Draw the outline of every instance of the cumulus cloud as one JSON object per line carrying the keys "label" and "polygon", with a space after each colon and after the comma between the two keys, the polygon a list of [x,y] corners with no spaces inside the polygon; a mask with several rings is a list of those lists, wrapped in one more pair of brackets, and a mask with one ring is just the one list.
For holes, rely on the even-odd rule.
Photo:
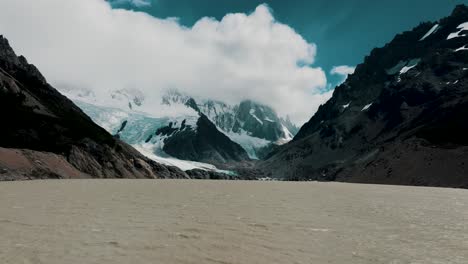
{"label": "cumulus cloud", "polygon": [[125,4],[130,4],[136,7],[147,7],[152,5],[152,1],[150,0],[110,0],[111,5],[117,6]]}
{"label": "cumulus cloud", "polygon": [[335,66],[331,69],[330,74],[334,75],[338,75],[342,77],[342,79],[341,83],[345,81],[348,76],[349,75],[354,73],[355,69],[355,67],[344,65],[340,65],[342,66]]}
{"label": "cumulus cloud", "polygon": [[288,115],[299,124],[309,119],[320,105],[330,97],[330,93],[323,93],[327,83],[324,70],[312,66],[316,55],[316,46],[306,41],[290,27],[275,20],[267,5],[260,5],[250,14],[228,14],[219,21],[211,18],[203,18],[189,28],[180,25],[176,19],[159,19],[144,13],[112,8],[105,0],[16,0],[12,1],[0,1],[0,33],[5,35],[19,54],[24,54],[32,63],[36,64],[50,82],[57,87],[83,87],[103,96],[110,91],[124,89],[139,89],[154,103],[155,111],[162,94],[169,89],[175,89],[193,96],[216,99],[235,104],[245,99],[251,99],[271,106],[282,115]]}

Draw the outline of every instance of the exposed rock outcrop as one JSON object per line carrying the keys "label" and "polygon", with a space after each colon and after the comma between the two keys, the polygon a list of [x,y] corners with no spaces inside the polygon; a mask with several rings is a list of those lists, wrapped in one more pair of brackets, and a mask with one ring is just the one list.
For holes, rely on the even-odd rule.
{"label": "exposed rock outcrop", "polygon": [[219,165],[228,162],[236,162],[250,159],[242,147],[229,139],[226,135],[219,131],[216,127],[204,114],[201,114],[194,126],[187,125],[184,121],[180,126],[176,128],[171,124],[169,126],[161,128],[156,132],[157,135],[167,137],[164,141],[164,145],[163,150],[168,154],[179,159],[197,161]]}

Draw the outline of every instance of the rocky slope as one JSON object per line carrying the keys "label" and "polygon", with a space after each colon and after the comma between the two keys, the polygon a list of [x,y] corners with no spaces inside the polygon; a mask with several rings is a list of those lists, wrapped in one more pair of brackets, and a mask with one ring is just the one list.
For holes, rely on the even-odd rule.
{"label": "rocky slope", "polygon": [[172,156],[183,160],[187,160],[203,162],[218,165],[229,162],[237,162],[250,159],[242,147],[229,139],[226,135],[219,131],[217,127],[201,112],[199,118],[193,124],[188,124],[186,118],[178,124],[170,122],[169,125],[161,128],[156,131],[155,136],[161,138],[164,152]]}
{"label": "rocky slope", "polygon": [[40,72],[22,56],[17,57],[6,39],[0,35],[0,114],[3,126],[0,130],[0,179],[61,178],[97,177],[102,178],[188,178],[186,173],[174,167],[167,167],[159,164],[145,157],[128,145],[113,137],[103,129],[95,124],[73,103],[50,86]]}
{"label": "rocky slope", "polygon": [[372,183],[468,187],[468,124],[465,119],[468,114],[468,22],[468,7],[461,5],[456,8],[450,16],[435,23],[423,23],[412,30],[398,35],[388,44],[381,48],[374,49],[356,69],[355,73],[348,77],[347,81],[335,89],[333,96],[300,130],[292,142],[278,149],[260,164],[260,168],[272,177],[294,179],[331,180]]}

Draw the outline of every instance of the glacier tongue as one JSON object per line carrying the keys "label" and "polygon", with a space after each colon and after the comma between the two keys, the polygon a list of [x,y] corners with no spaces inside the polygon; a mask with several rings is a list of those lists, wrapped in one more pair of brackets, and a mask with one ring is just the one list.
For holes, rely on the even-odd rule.
{"label": "glacier tongue", "polygon": [[177,159],[167,156],[168,157],[163,157],[155,154],[156,150],[154,145],[149,143],[144,143],[142,144],[136,144],[132,146],[145,156],[159,163],[170,166],[174,166],[179,168],[185,171],[194,169],[198,169],[217,172],[222,173],[229,175],[235,175],[235,173],[231,171],[223,170],[218,169],[216,166],[210,164],[199,162],[190,161]]}
{"label": "glacier tongue", "polygon": [[255,137],[250,136],[246,131],[241,130],[239,133],[229,132],[224,132],[224,134],[228,136],[231,140],[237,143],[243,147],[244,148],[251,159],[259,159],[257,152],[261,149],[270,145],[271,143],[270,141],[263,139]]}

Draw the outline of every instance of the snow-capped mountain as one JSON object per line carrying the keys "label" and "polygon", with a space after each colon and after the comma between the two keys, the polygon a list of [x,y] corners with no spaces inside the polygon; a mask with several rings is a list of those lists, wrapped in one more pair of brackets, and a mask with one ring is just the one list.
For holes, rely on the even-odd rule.
{"label": "snow-capped mountain", "polygon": [[299,130],[288,118],[285,119],[278,117],[277,113],[270,107],[246,100],[237,105],[230,105],[220,101],[196,98],[181,94],[176,91],[169,91],[163,98],[163,103],[169,105],[185,105],[206,116],[221,131],[225,134],[233,141],[241,145],[247,152],[250,158],[255,159],[261,158],[270,149],[290,141]]}
{"label": "snow-capped mountain", "polygon": [[[154,155],[153,160],[156,156],[159,162],[164,163],[165,159],[176,158],[177,162],[169,164],[174,166],[186,160],[190,164],[179,164],[180,168],[193,167],[192,162],[200,162],[219,165],[228,162],[239,162],[245,160],[262,158],[274,148],[291,140],[298,130],[289,120],[279,118],[275,111],[269,107],[245,100],[238,105],[230,105],[219,101],[195,98],[173,90],[166,92],[159,100],[161,105],[155,108],[156,101],[148,99],[143,92],[133,89],[103,92],[97,95],[93,92],[82,89],[64,87],[60,90],[77,104],[97,123],[110,132],[141,151]],[[195,167],[205,168],[210,166],[197,164]]]}

